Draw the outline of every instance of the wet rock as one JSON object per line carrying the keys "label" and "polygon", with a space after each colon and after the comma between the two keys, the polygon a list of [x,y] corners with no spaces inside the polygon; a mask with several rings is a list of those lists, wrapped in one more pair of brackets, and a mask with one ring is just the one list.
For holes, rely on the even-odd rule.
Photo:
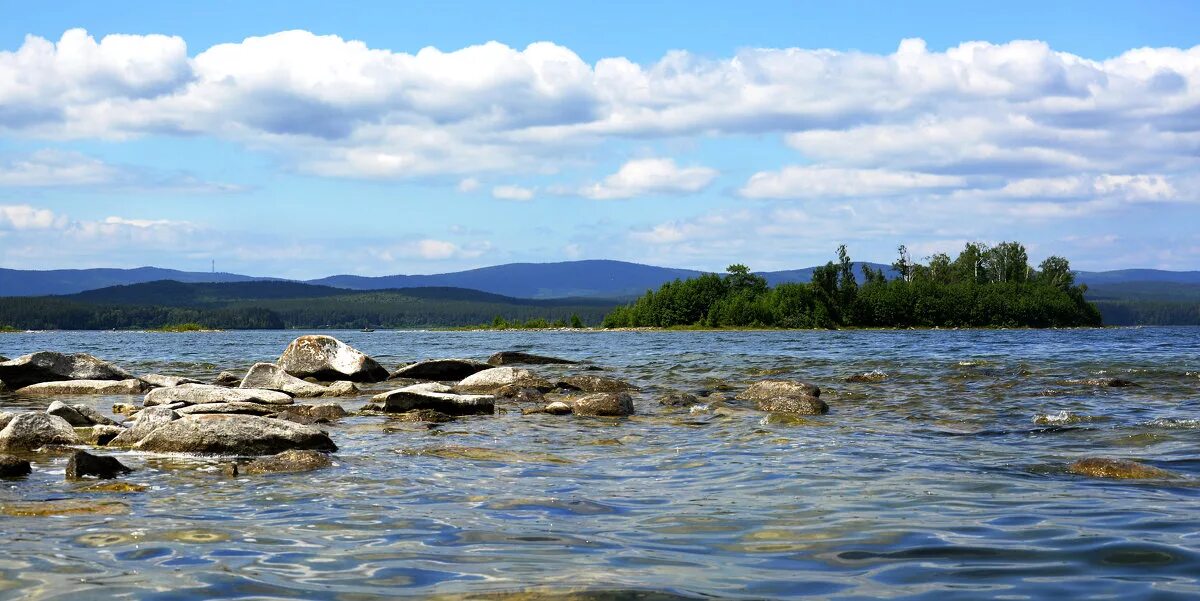
{"label": "wet rock", "polygon": [[759,401],[779,397],[799,396],[820,397],[820,388],[813,384],[805,382],[788,380],[763,380],[754,383],[735,397],[739,400]]}
{"label": "wet rock", "polygon": [[1134,382],[1129,380],[1118,378],[1099,378],[1095,379],[1082,380],[1082,383],[1087,385],[1103,387],[1128,387],[1139,386]]}
{"label": "wet rock", "polygon": [[0,411],[0,430],[7,426],[8,422],[16,415],[9,412],[4,412]]}
{"label": "wet rock", "polygon": [[688,407],[700,403],[699,398],[695,395],[682,392],[670,392],[659,398],[659,405],[675,407]]}
{"label": "wet rock", "polygon": [[544,401],[545,395],[538,389],[522,385],[518,383],[502,387],[496,390],[492,394],[497,397],[520,403],[540,403]]}
{"label": "wet rock", "polygon": [[559,382],[559,388],[587,392],[620,392],[636,390],[636,387],[626,382],[612,378],[594,375],[577,375],[564,378]]}
{"label": "wet rock", "polygon": [[495,397],[491,395],[467,395],[437,391],[418,385],[393,390],[374,396],[371,402],[383,406],[383,411],[394,412],[404,412],[419,409],[429,409],[453,416],[488,414],[494,414]]}
{"label": "wet rock", "polygon": [[154,430],[180,418],[179,414],[173,410],[164,406],[147,407],[140,411],[130,427],[109,442],[106,446],[123,447],[130,447],[137,443],[150,434]]}
{"label": "wet rock", "polygon": [[556,401],[548,404],[544,407],[546,413],[554,415],[562,415],[571,414],[573,411],[571,405],[561,401]]}
{"label": "wet rock", "polygon": [[112,413],[118,415],[132,415],[138,411],[138,409],[135,405],[128,403],[114,403],[111,409]]}
{"label": "wet rock", "polygon": [[522,387],[529,387],[541,390],[551,390],[554,386],[527,370],[509,367],[497,367],[481,371],[462,380],[455,386],[455,390],[462,392],[492,392],[504,387],[516,385]]}
{"label": "wet rock", "polygon": [[124,427],[115,425],[96,425],[88,427],[75,427],[76,434],[82,442],[96,446],[106,446],[115,438],[126,430]]}
{"label": "wet rock", "polygon": [[148,385],[138,379],[128,379],[126,380],[79,380],[44,382],[27,386],[16,390],[16,394],[27,395],[133,395],[144,393]]}
{"label": "wet rock", "polygon": [[30,461],[9,455],[0,454],[0,478],[15,478],[29,475],[32,471]]}
{"label": "wet rock", "polygon": [[198,380],[184,377],[155,374],[148,374],[139,378],[149,386],[158,388],[163,387],[167,388],[178,386],[184,384],[198,384],[203,383]]}
{"label": "wet rock", "polygon": [[401,413],[390,416],[393,420],[405,422],[442,423],[446,423],[452,421],[453,417],[435,410],[427,409],[419,409]]}
{"label": "wet rock", "polygon": [[333,466],[332,459],[325,453],[312,450],[289,450],[275,455],[256,459],[248,463],[236,467],[236,475],[256,475],[261,474],[306,472]]}
{"label": "wet rock", "polygon": [[85,451],[77,451],[69,458],[66,469],[66,480],[76,480],[91,476],[103,479],[112,479],[119,475],[132,472],[132,469],[124,465],[114,457],[93,455]]}
{"label": "wet rock", "polygon": [[72,445],[81,444],[71,425],[65,420],[59,417],[39,412],[20,413],[12,417],[0,433],[0,450],[32,450],[49,445]]}
{"label": "wet rock", "polygon": [[357,388],[350,382],[346,382],[341,386],[334,388],[308,382],[290,375],[277,365],[270,363],[256,363],[248,372],[239,385],[243,389],[261,389],[281,391],[294,397],[307,398],[338,396],[349,393],[357,392]]}
{"label": "wet rock", "polygon": [[615,417],[632,415],[635,411],[632,398],[628,393],[602,393],[591,394],[575,399],[571,404],[572,412],[577,415]]}
{"label": "wet rock", "polygon": [[491,365],[475,361],[460,359],[430,359],[403,366],[392,373],[389,379],[406,379],[444,381],[459,381],[481,371],[492,368]]}
{"label": "wet rock", "polygon": [[189,405],[175,409],[176,413],[181,416],[189,415],[208,414],[251,415],[263,416],[270,415],[276,412],[276,408],[272,406],[248,402],[228,402],[226,403],[208,403]]}
{"label": "wet rock", "polygon": [[[283,412],[298,417],[314,420],[315,423],[321,423],[330,422],[347,416],[348,412],[340,405],[336,403],[319,403],[321,404],[299,405],[294,405],[290,407]],[[287,419],[281,413],[281,419]]]}
{"label": "wet rock", "polygon": [[1164,479],[1175,478],[1174,474],[1156,467],[1146,465],[1135,461],[1100,457],[1090,457],[1073,462],[1068,467],[1067,471],[1072,474],[1096,478],[1121,479]]}
{"label": "wet rock", "polygon": [[84,353],[70,355],[48,351],[41,351],[0,363],[0,378],[11,388],[18,389],[44,382],[52,382],[72,380],[122,380],[137,379],[134,375],[114,365]]}
{"label": "wet rock", "polygon": [[873,370],[873,371],[856,374],[846,377],[844,381],[851,383],[874,383],[881,382],[887,379],[888,375],[884,372],[879,370]]}
{"label": "wet rock", "polygon": [[55,415],[62,418],[75,427],[91,426],[100,424],[117,426],[117,422],[101,414],[90,407],[82,404],[68,405],[59,401],[55,401],[50,404],[46,412],[51,415]]}
{"label": "wet rock", "polygon": [[130,508],[127,504],[116,501],[98,501],[94,499],[55,499],[42,501],[20,501],[0,503],[0,514],[17,517],[71,516],[78,515],[117,515],[129,513]]}
{"label": "wet rock", "polygon": [[517,364],[539,365],[554,364],[575,364],[579,362],[555,357],[537,355],[518,351],[503,351],[494,354],[488,359],[487,363],[494,366],[499,366]]}
{"label": "wet rock", "polygon": [[255,455],[275,454],[290,449],[304,449],[335,452],[337,447],[326,433],[314,427],[272,418],[252,416],[209,414],[185,416],[157,428],[135,445],[135,449],[146,451]]}
{"label": "wet rock", "polygon": [[322,335],[309,335],[297,338],[285,349],[278,362],[279,366],[287,373],[300,378],[311,376],[326,381],[348,380],[356,382],[381,382],[389,377],[388,371],[370,357],[333,337]]}
{"label": "wet rock", "polygon": [[213,385],[227,387],[236,387],[240,385],[241,381],[241,377],[229,371],[221,371],[211,384]]}
{"label": "wet rock", "polygon": [[293,403],[292,396],[279,391],[247,388],[227,388],[213,385],[193,384],[186,384],[175,387],[155,389],[146,394],[144,406],[162,405],[178,402],[190,404],[246,402],[273,405],[289,405]]}
{"label": "wet rock", "polygon": [[762,411],[791,413],[805,415],[820,415],[828,413],[829,409],[828,405],[817,397],[807,396],[780,396],[756,401],[757,408]]}

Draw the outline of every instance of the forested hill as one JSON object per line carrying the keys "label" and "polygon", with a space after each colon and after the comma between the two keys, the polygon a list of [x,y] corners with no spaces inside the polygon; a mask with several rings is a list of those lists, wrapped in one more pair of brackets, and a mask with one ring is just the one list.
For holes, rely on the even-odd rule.
{"label": "forested hill", "polygon": [[614,305],[613,301],[569,298],[546,300],[512,298],[473,290],[441,287],[374,291],[355,291],[290,282],[190,283],[161,281],[112,287],[66,296],[0,297],[0,324],[21,329],[143,329],[193,323],[216,329],[349,328],[375,327],[392,328],[469,326],[490,323],[498,316],[509,322],[544,320],[570,323],[576,315],[582,323],[595,326]]}

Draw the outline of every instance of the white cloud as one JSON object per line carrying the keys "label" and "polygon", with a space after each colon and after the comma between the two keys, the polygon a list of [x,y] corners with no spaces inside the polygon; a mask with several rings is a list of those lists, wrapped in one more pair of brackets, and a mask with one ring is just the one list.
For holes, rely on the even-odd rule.
{"label": "white cloud", "polygon": [[535,195],[535,189],[514,185],[499,185],[492,188],[492,195],[495,199],[518,201],[528,201],[533,199]]}
{"label": "white cloud", "polygon": [[673,159],[665,158],[648,158],[631,160],[622,165],[617,172],[605,178],[603,182],[584,187],[577,191],[579,195],[594,199],[624,199],[639,196],[662,194],[683,194],[699,192],[708,186],[719,173],[714,169],[696,166],[690,167],[678,167]]}
{"label": "white cloud", "polygon": [[48,150],[39,150],[28,156],[0,162],[0,186],[25,187],[69,186],[90,185],[111,183],[119,177],[119,171],[99,160],[77,153]]}
{"label": "white cloud", "polygon": [[788,166],[779,171],[769,172],[759,172],[753,175],[739,192],[743,197],[761,199],[797,199],[865,197],[870,198],[925,191],[946,189],[964,186],[967,182],[963,177],[903,171],[893,171],[873,169],[851,169],[816,166]]}
{"label": "white cloud", "polygon": [[0,230],[38,230],[64,227],[66,219],[47,209],[42,209],[27,205],[0,205]]}
{"label": "white cloud", "polygon": [[468,177],[460,180],[456,187],[457,190],[462,193],[468,193],[476,191],[480,188],[481,184],[477,179]]}
{"label": "white cloud", "polygon": [[1147,201],[1164,201],[1176,199],[1179,193],[1168,179],[1160,175],[1123,175],[1102,174],[1093,176],[1072,176],[1052,178],[1034,178],[1015,180],[1005,185],[997,194],[1003,197],[1040,199],[1085,199],[1101,197],[1113,197],[1132,202]]}

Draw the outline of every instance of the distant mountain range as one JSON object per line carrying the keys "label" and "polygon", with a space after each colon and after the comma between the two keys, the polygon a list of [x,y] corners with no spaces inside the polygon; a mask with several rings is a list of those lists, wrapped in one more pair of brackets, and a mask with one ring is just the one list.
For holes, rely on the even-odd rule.
{"label": "distant mountain range", "polygon": [[[338,275],[302,282],[310,284],[350,290],[380,290],[437,287],[463,288],[515,298],[541,299],[575,297],[610,298],[626,298],[639,295],[668,281],[700,275],[700,271],[652,266],[612,260],[586,260],[554,263],[515,263],[457,272],[429,275],[399,275],[372,277],[349,275]],[[0,296],[66,295],[112,286],[171,280],[188,283],[270,281],[287,281],[280,278],[257,277],[228,273],[189,272],[151,267],[133,269],[83,269],[43,271],[0,269]],[[1129,269],[1101,272],[1078,272],[1078,280],[1095,288],[1138,282],[1183,285],[1200,285],[1200,271],[1179,272],[1147,269]],[[810,281],[814,267],[761,273],[771,284]],[[889,265],[868,263],[874,267],[892,273]]]}

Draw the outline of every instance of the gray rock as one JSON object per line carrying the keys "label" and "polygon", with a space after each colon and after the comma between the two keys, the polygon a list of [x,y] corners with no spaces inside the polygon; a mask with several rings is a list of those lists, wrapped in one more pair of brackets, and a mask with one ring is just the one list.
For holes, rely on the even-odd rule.
{"label": "gray rock", "polygon": [[388,416],[393,420],[402,422],[421,423],[430,424],[430,428],[434,424],[446,423],[452,421],[454,418],[438,411],[429,409],[419,409]]}
{"label": "gray rock", "polygon": [[670,392],[659,398],[659,403],[664,406],[681,407],[688,407],[700,403],[699,398],[692,394],[681,392]]}
{"label": "gray rock", "polygon": [[555,357],[537,355],[518,351],[503,351],[493,354],[488,360],[489,365],[498,366],[516,364],[542,365],[549,364],[575,364],[579,362]]}
{"label": "gray rock", "polygon": [[69,422],[59,417],[40,412],[16,414],[0,432],[0,450],[32,450],[49,445],[72,445],[81,443]]}
{"label": "gray rock", "polygon": [[124,465],[114,457],[93,455],[85,451],[77,451],[69,458],[66,470],[66,480],[77,480],[89,476],[94,476],[101,479],[112,479],[119,475],[132,472],[132,469]]}
{"label": "gray rock", "polygon": [[235,374],[227,371],[221,371],[212,383],[212,385],[228,387],[236,387],[241,383],[241,378]]}
{"label": "gray rock", "polygon": [[404,412],[422,409],[429,409],[453,416],[489,414],[494,414],[495,397],[490,395],[466,395],[433,391],[418,385],[390,391],[374,396],[372,402],[382,406],[385,412]]}
{"label": "gray rock", "polygon": [[131,427],[122,432],[107,444],[107,446],[122,447],[130,447],[143,439],[156,429],[180,418],[178,414],[173,410],[164,406],[147,407],[139,412],[136,419],[132,423]]}
{"label": "gray rock", "polygon": [[403,379],[449,381],[459,381],[481,371],[491,368],[493,366],[483,363],[461,359],[430,359],[399,367],[388,379]]}
{"label": "gray rock", "polygon": [[0,430],[7,426],[8,422],[16,415],[9,412],[4,412],[0,411]]}
{"label": "gray rock", "polygon": [[340,405],[336,403],[319,403],[321,404],[303,405],[299,404],[291,406],[276,416],[280,419],[285,419],[302,423],[317,423],[330,422],[347,416],[348,412]]}
{"label": "gray rock", "polygon": [[293,403],[292,396],[279,391],[248,388],[228,388],[214,385],[194,384],[186,384],[175,387],[155,389],[146,394],[144,406],[152,406],[180,402],[192,404],[244,402],[274,405],[288,405]]}
{"label": "gray rock", "polygon": [[300,378],[313,377],[326,381],[347,380],[358,382],[380,382],[386,380],[389,375],[386,369],[369,356],[330,336],[318,335],[300,336],[290,343],[279,358],[278,364],[287,373]]}
{"label": "gray rock", "polygon": [[29,475],[32,471],[30,461],[9,455],[0,454],[0,478],[15,478]]}
{"label": "gray rock", "polygon": [[155,429],[133,447],[138,450],[157,452],[176,452],[251,455],[275,454],[290,449],[308,449],[322,451],[336,451],[337,447],[325,432],[313,427],[277,419],[253,416],[208,414],[182,417]]}
{"label": "gray rock", "polygon": [[284,392],[294,397],[307,398],[338,396],[357,390],[351,382],[346,382],[350,388],[343,387],[333,388],[311,383],[288,374],[280,366],[270,363],[256,363],[248,372],[239,385],[239,388],[248,389],[254,388],[279,391]]}
{"label": "gray rock", "polygon": [[246,464],[237,467],[237,474],[261,474],[305,472],[329,467],[333,465],[332,459],[325,453],[313,450],[289,450],[275,455],[256,459]]}
{"label": "gray rock", "polygon": [[87,444],[98,446],[105,446],[122,433],[126,431],[126,428],[116,425],[95,425],[88,427],[76,427],[75,431],[80,440]]}
{"label": "gray rock", "polygon": [[137,379],[134,375],[114,365],[87,354],[81,353],[70,355],[49,351],[41,351],[0,363],[0,377],[8,386],[17,389],[44,382],[75,380],[120,380]]}
{"label": "gray rock", "polygon": [[184,377],[155,374],[148,374],[141,377],[140,379],[152,387],[161,388],[166,388],[178,386],[182,384],[198,384],[203,383],[198,380]]}
{"label": "gray rock", "polygon": [[117,422],[101,414],[90,407],[80,404],[68,405],[59,401],[55,401],[50,404],[46,412],[51,415],[55,415],[62,418],[75,427],[88,427],[101,424],[106,425],[117,425]]}
{"label": "gray rock", "polygon": [[266,416],[276,412],[276,408],[273,406],[249,402],[227,402],[223,403],[209,403],[188,405],[174,410],[181,416],[201,414],[221,414]]}
{"label": "gray rock", "polygon": [[567,403],[560,401],[556,401],[548,404],[544,407],[544,411],[549,414],[556,415],[564,415],[572,413],[573,411],[572,407]]}
{"label": "gray rock", "polygon": [[632,398],[629,394],[623,392],[619,393],[602,393],[591,394],[576,399],[570,404],[575,415],[616,417],[632,415],[635,411]]}
{"label": "gray rock", "polygon": [[83,380],[44,382],[24,387],[14,391],[18,394],[27,395],[135,395],[143,393],[148,387],[145,383],[138,379],[130,379],[126,380]]}
{"label": "gray rock", "polygon": [[564,378],[560,381],[559,387],[571,390],[577,390],[587,392],[621,392],[635,390],[637,388],[628,383],[616,379],[593,375],[577,375]]}
{"label": "gray rock", "polygon": [[552,386],[548,382],[536,376],[528,370],[509,367],[497,367],[478,372],[468,377],[459,382],[455,389],[461,392],[491,392],[504,387],[513,385],[549,390]]}
{"label": "gray rock", "polygon": [[511,401],[521,403],[539,403],[544,402],[545,396],[541,391],[535,388],[523,386],[519,383],[502,387],[494,391],[492,395]]}
{"label": "gray rock", "polygon": [[755,401],[759,410],[770,412],[781,412],[808,415],[820,415],[828,413],[829,409],[828,405],[819,398],[811,396],[781,396]]}
{"label": "gray rock", "polygon": [[797,396],[814,397],[820,397],[820,388],[813,384],[805,382],[785,380],[762,380],[754,383],[735,398],[740,400],[759,401],[779,397]]}

